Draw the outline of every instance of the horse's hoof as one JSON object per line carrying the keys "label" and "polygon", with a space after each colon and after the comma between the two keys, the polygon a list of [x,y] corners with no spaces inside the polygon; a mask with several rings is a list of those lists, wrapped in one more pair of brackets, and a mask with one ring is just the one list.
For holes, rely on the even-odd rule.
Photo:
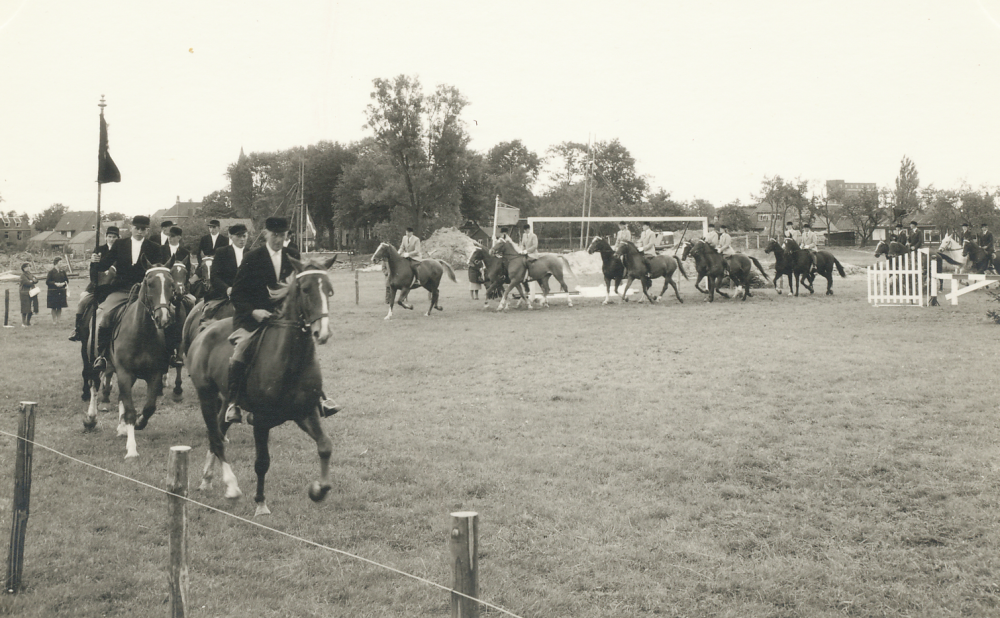
{"label": "horse's hoof", "polygon": [[83,421],[83,425],[86,431],[94,430],[97,424],[97,420],[96,417],[90,418],[85,417]]}
{"label": "horse's hoof", "polygon": [[608,302],[610,301],[606,300],[602,302],[602,305],[606,305],[610,303]]}
{"label": "horse's hoof", "polygon": [[147,426],[149,418],[143,415],[138,418],[134,426],[136,431],[143,430]]}
{"label": "horse's hoof", "polygon": [[318,481],[314,481],[309,487],[308,492],[309,497],[312,501],[317,502],[324,500],[331,487],[328,485],[321,485]]}
{"label": "horse's hoof", "polygon": [[[240,498],[243,496],[243,492],[237,487],[229,487],[225,493],[224,497],[229,500],[235,500]],[[270,510],[265,513],[258,512],[257,514],[269,514]],[[267,509],[266,505],[264,505],[264,509]],[[260,508],[258,505],[258,509]]]}
{"label": "horse's hoof", "polygon": [[270,515],[271,513],[265,502],[261,502],[257,504],[255,516]]}
{"label": "horse's hoof", "polygon": [[117,428],[116,431],[117,437],[123,437],[127,436],[127,429],[124,423],[120,423]]}
{"label": "horse's hoof", "polygon": [[678,302],[683,304],[684,301],[682,299],[678,298],[678,300],[677,298]]}
{"label": "horse's hoof", "polygon": [[203,478],[197,489],[199,491],[209,491],[212,487],[212,482]]}
{"label": "horse's hoof", "polygon": [[125,455],[125,460],[131,459],[138,458],[138,453],[136,452],[130,452]]}

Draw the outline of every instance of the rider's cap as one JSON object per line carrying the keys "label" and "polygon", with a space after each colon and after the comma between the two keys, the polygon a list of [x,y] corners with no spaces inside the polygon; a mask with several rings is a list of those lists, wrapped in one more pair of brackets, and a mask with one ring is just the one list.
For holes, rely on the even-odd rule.
{"label": "rider's cap", "polygon": [[626,225],[628,224],[624,221],[620,221],[619,224],[620,225]]}
{"label": "rider's cap", "polygon": [[968,227],[971,225],[967,222],[963,222],[961,225],[963,226],[961,227]]}
{"label": "rider's cap", "polygon": [[720,229],[724,229],[728,230],[728,226],[724,224],[720,224]]}
{"label": "rider's cap", "polygon": [[918,224],[917,221],[914,220],[910,222],[910,225],[915,226],[919,225]]}
{"label": "rider's cap", "polygon": [[182,236],[183,233],[181,228],[176,226],[172,226],[169,231],[169,236],[172,237],[178,237]]}
{"label": "rider's cap", "polygon": [[169,220],[164,220],[166,221],[161,222],[160,227],[163,228],[169,228],[173,226],[173,222]]}
{"label": "rider's cap", "polygon": [[138,215],[132,218],[131,224],[135,226],[139,226],[148,227],[150,224],[150,217],[142,215]]}
{"label": "rider's cap", "polygon": [[708,223],[708,227],[713,228],[715,227],[715,224],[713,223]]}
{"label": "rider's cap", "polygon": [[501,233],[509,233],[510,229],[509,226],[504,226],[500,228]]}
{"label": "rider's cap", "polygon": [[531,228],[531,226],[529,223],[525,223],[522,225],[523,229],[527,230]]}
{"label": "rider's cap", "polygon": [[811,225],[807,223],[802,225],[804,226],[802,227],[811,229]]}
{"label": "rider's cap", "polygon": [[646,221],[642,223],[642,225],[647,226],[651,226],[650,222],[648,221]]}
{"label": "rider's cap", "polygon": [[787,226],[792,226],[793,224],[793,222],[792,221],[788,221],[784,224]]}
{"label": "rider's cap", "polygon": [[106,230],[106,235],[109,234],[115,234],[116,236],[120,234],[119,228],[115,226],[109,226]]}
{"label": "rider's cap", "polygon": [[218,227],[221,225],[219,220],[215,219],[213,219],[208,222],[209,227]]}
{"label": "rider's cap", "polygon": [[246,234],[248,230],[245,224],[236,224],[231,226],[230,226],[228,230],[230,235],[239,235]]}
{"label": "rider's cap", "polygon": [[898,223],[894,226],[897,228],[901,228],[903,227],[901,223]]}
{"label": "rider's cap", "polygon": [[289,223],[286,218],[278,217],[268,217],[265,222],[265,229],[274,233],[286,233],[289,229]]}
{"label": "rider's cap", "polygon": [[412,232],[415,230],[411,227],[407,227],[405,231],[408,232]]}
{"label": "rider's cap", "polygon": [[984,222],[981,225],[981,227],[988,227],[988,223]]}

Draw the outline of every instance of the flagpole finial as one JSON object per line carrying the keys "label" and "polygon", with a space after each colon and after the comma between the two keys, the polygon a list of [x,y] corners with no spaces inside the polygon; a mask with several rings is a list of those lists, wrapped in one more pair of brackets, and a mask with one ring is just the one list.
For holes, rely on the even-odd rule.
{"label": "flagpole finial", "polygon": [[106,106],[107,105],[105,101],[105,94],[104,96],[102,93],[100,102],[98,106],[100,107],[102,111]]}

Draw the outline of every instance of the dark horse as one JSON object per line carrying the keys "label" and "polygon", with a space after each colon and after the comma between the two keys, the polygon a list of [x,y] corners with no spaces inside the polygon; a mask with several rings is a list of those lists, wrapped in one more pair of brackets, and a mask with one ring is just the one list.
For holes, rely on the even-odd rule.
{"label": "dark horse", "polygon": [[[491,290],[493,290],[494,297],[499,299],[502,294],[502,288],[496,288],[493,284],[495,280],[500,280],[504,278],[501,258],[493,255],[483,247],[477,247],[470,256],[469,261],[471,263],[481,262],[485,267],[486,272],[484,285],[486,285],[487,293],[483,308],[488,307],[489,303]],[[528,294],[527,283],[518,285],[518,292],[523,299],[528,299]]]}
{"label": "dark horse", "polygon": [[596,236],[587,250],[589,254],[600,253],[602,260],[602,270],[606,286],[606,297],[602,304],[607,304],[610,302],[611,290],[611,282],[614,281],[615,285],[614,294],[618,295],[618,289],[624,276],[624,265],[622,261],[615,256],[615,252],[607,241],[602,236]]}
{"label": "dark horse", "polygon": [[963,243],[962,255],[968,258],[970,263],[970,267],[969,271],[978,274],[982,274],[989,270],[1000,273],[1000,258],[992,258],[986,251],[973,241],[969,240]]}
{"label": "dark horse", "polygon": [[789,292],[793,290],[793,264],[778,241],[772,238],[768,242],[765,248],[765,253],[773,253],[775,257],[775,276],[773,280],[773,284],[775,291],[779,294],[783,293],[778,284],[783,282],[782,277],[787,276]]}
{"label": "dark horse", "polygon": [[[536,281],[541,288],[543,297],[542,305],[548,307],[547,297],[550,291],[548,280],[551,275],[560,283],[561,290],[567,294],[568,306],[572,307],[572,300],[564,276],[564,269],[573,275],[569,262],[562,255],[542,254],[536,258],[514,253],[509,243],[501,240],[494,244],[490,251],[492,253],[505,252],[500,256],[501,264],[506,267],[508,279],[510,283],[502,294],[497,311],[506,309],[508,296],[514,288],[523,284],[526,292],[528,281]],[[490,274],[492,283],[487,295],[494,296],[503,288],[504,282],[501,277]],[[532,309],[530,298],[526,295],[528,299],[528,308]]]}
{"label": "dark horse", "polygon": [[[117,374],[119,390],[119,415],[118,436],[127,436],[127,458],[138,457],[134,431],[143,429],[155,411],[158,391],[167,370],[168,352],[163,331],[174,321],[175,311],[172,301],[174,294],[174,281],[168,268],[157,265],[149,265],[144,259],[143,265],[147,270],[143,281],[123,309],[115,326],[109,353],[106,374]],[[138,420],[133,402],[132,389],[137,379],[146,381],[146,402]],[[84,425],[89,428],[96,426],[97,382],[92,385],[91,399]],[[94,361],[85,357],[85,363]]]}
{"label": "dark horse", "polygon": [[[615,254],[617,258],[622,258],[628,266],[628,280],[622,294],[622,302],[627,302],[627,292],[635,278],[641,281],[643,296],[652,303],[662,297],[668,286],[672,286],[678,301],[683,303],[676,284],[672,278],[674,272],[679,270],[684,277],[688,279],[680,260],[668,255],[659,255],[649,258],[648,267],[643,255],[633,243],[626,241],[621,244]],[[664,284],[660,294],[654,297],[650,297],[648,292],[652,285],[652,279],[664,277]]]}
{"label": "dark horse", "polygon": [[[750,278],[754,264],[767,282],[770,280],[760,263],[755,257],[738,254],[724,256],[702,240],[686,241],[682,259],[694,257],[698,276],[695,286],[700,292],[708,294],[710,302],[714,301],[714,291],[727,298],[730,297],[719,289],[723,278],[728,274],[733,285],[743,287],[742,301],[753,294],[750,291]],[[709,288],[706,292],[698,285],[703,277],[707,278]]]}
{"label": "dark horse", "polygon": [[189,290],[196,300],[201,300],[208,294],[211,289],[211,271],[214,260],[214,256],[205,256],[200,260],[191,277],[190,281]]}
{"label": "dark horse", "polygon": [[[325,343],[330,337],[329,301],[333,294],[333,288],[326,270],[330,263],[304,263],[291,259],[296,274],[276,296],[285,295],[277,314],[262,327],[254,357],[248,369],[246,386],[237,403],[247,412],[253,426],[256,456],[255,471],[257,476],[256,515],[269,514],[264,495],[265,476],[270,466],[268,443],[270,429],[292,420],[316,442],[320,464],[320,480],[312,482],[307,493],[313,501],[323,500],[330,489],[329,467],[332,445],[321,426],[319,399],[323,388],[320,366],[315,357],[315,345]],[[190,377],[197,391],[208,435],[210,450],[207,457],[200,489],[210,489],[213,476],[213,464],[217,460],[221,463],[227,498],[234,499],[242,495],[236,478],[226,458],[224,439],[229,426],[224,419],[224,411],[232,394],[227,392],[229,360],[234,347],[227,338],[233,331],[232,318],[212,322],[193,341],[188,353]]]}
{"label": "dark horse", "polygon": [[875,257],[877,258],[884,255],[889,259],[901,256],[908,252],[908,248],[904,245],[895,241],[886,242],[885,240],[880,240],[876,246]]}
{"label": "dark horse", "polygon": [[[381,243],[371,258],[373,263],[386,258],[388,265],[388,275],[386,283],[386,302],[390,307],[385,319],[391,319],[393,306],[398,303],[403,308],[413,310],[413,306],[405,304],[410,289],[422,287],[429,291],[430,305],[425,315],[430,316],[433,309],[444,310],[438,303],[440,281],[445,270],[452,282],[457,282],[453,269],[447,262],[431,258],[421,260],[414,266],[409,259],[401,257],[391,244]],[[397,301],[396,297],[401,292]]]}
{"label": "dark horse", "polygon": [[[169,353],[176,353],[180,359],[184,355],[181,346],[184,325],[188,316],[194,305],[194,296],[189,294],[189,277],[191,270],[189,258],[178,262],[171,258],[165,266],[169,268],[175,284],[175,292],[173,300],[176,316],[174,321],[165,333],[169,344],[176,345],[176,350],[170,349]],[[179,401],[183,393],[182,384],[182,364],[178,364],[175,368],[174,399]],[[161,383],[159,395],[162,395],[164,384]],[[169,376],[169,371],[164,377],[165,382]]]}
{"label": "dark horse", "polygon": [[[832,295],[833,271],[835,267],[841,277],[845,278],[846,274],[842,266],[832,253],[825,251],[817,251],[815,257],[809,250],[801,249],[793,238],[786,238],[783,247],[787,261],[791,262],[796,282],[795,295],[798,296],[800,277],[810,293],[814,294],[813,282],[817,274],[825,277],[828,283],[826,295]],[[788,288],[791,292],[791,283]]]}

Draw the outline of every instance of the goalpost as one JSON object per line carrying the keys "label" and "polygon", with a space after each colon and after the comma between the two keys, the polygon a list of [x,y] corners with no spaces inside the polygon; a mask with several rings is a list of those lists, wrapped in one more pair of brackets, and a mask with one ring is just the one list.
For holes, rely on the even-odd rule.
{"label": "goalpost", "polygon": [[[696,216],[688,217],[598,217],[572,216],[570,217],[527,217],[526,221],[534,233],[534,223],[542,223],[607,222],[686,222],[700,223],[703,236],[708,234],[708,218]],[[584,247],[584,234],[581,228],[581,247]]]}

